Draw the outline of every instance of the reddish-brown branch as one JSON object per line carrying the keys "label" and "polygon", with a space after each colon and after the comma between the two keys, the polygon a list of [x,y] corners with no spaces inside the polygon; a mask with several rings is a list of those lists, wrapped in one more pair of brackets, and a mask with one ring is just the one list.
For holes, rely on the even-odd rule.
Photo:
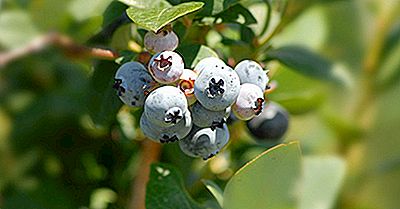
{"label": "reddish-brown branch", "polygon": [[129,209],[145,209],[146,186],[149,179],[150,169],[150,165],[154,162],[158,161],[160,155],[161,149],[161,145],[150,140],[145,139],[142,144],[142,152],[140,161],[140,165],[138,169],[138,174],[134,180],[131,190],[132,194],[132,197],[129,204]]}
{"label": "reddish-brown branch", "polygon": [[78,58],[96,58],[101,59],[112,60],[118,58],[118,54],[117,53],[107,49],[94,48],[81,45],[75,42],[70,38],[68,36],[57,33],[50,33],[38,37],[34,39],[29,43],[25,46],[8,51],[4,52],[0,52],[0,67],[3,67],[12,61],[33,53],[35,53],[45,49],[51,46],[54,46],[61,49],[67,56]]}

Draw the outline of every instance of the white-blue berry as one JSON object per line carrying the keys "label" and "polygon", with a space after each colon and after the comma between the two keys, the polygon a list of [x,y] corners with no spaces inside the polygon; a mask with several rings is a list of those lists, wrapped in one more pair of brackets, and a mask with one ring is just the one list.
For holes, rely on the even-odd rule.
{"label": "white-blue berry", "polygon": [[117,71],[115,77],[115,82],[113,87],[117,90],[117,94],[122,101],[129,106],[134,107],[142,107],[144,104],[146,94],[158,85],[147,71],[145,67],[141,63],[137,62],[129,62],[122,65]]}
{"label": "white-blue berry", "polygon": [[182,74],[184,69],[184,63],[182,57],[178,54],[172,51],[164,51],[154,55],[151,59],[148,66],[150,74],[152,75],[154,79],[160,83],[167,84],[172,83],[178,80]]}
{"label": "white-blue berry", "polygon": [[140,119],[140,126],[142,131],[145,136],[153,140],[154,141],[163,143],[174,142],[182,139],[188,135],[192,127],[192,122],[191,115],[189,111],[186,111],[182,119],[177,123],[171,126],[166,127],[155,124],[145,115],[147,114],[142,114],[141,118]]}
{"label": "white-blue berry", "polygon": [[173,51],[177,48],[179,41],[179,40],[178,36],[172,31],[168,30],[162,30],[156,33],[155,33],[151,31],[147,32],[144,37],[144,46],[149,52],[154,53],[158,53],[164,51]]}
{"label": "white-blue berry", "polygon": [[236,99],[239,94],[240,88],[240,81],[237,73],[228,66],[222,65],[216,63],[216,64],[202,70],[195,82],[194,92],[197,99],[205,108],[214,111],[221,111],[232,105]]}
{"label": "white-blue berry", "polygon": [[260,87],[263,90],[265,90],[269,81],[267,74],[263,69],[257,62],[250,60],[244,60],[242,61],[236,65],[235,70],[237,73],[240,79],[241,84],[247,83],[251,83],[256,85]]}
{"label": "white-blue berry", "polygon": [[230,111],[230,107],[226,108],[225,110],[219,111],[212,111],[205,108],[199,103],[198,102],[191,106],[190,109],[192,113],[193,121],[194,125],[198,126],[199,127],[210,127],[214,130],[217,126],[218,127],[222,128],[223,124],[226,123],[227,116],[229,116]]}
{"label": "white-blue berry", "polygon": [[144,113],[152,123],[156,124],[160,126],[171,126],[178,123],[182,119],[184,115],[188,110],[188,105],[187,100],[183,92],[176,87],[172,86],[162,86],[152,91],[148,96],[145,101],[144,109]]}
{"label": "white-blue berry", "polygon": [[201,128],[194,126],[188,136],[179,141],[179,145],[182,151],[186,154],[193,157],[200,157],[206,160],[216,155],[227,143],[229,139],[229,132],[226,124],[224,124],[222,128],[210,129],[212,128]]}
{"label": "white-blue berry", "polygon": [[236,101],[233,105],[232,107],[232,111],[237,118],[241,120],[249,120],[262,112],[262,110],[264,102],[264,97],[263,92],[257,85],[248,83],[247,83],[240,85],[240,92],[238,97]]}
{"label": "white-blue berry", "polygon": [[208,57],[199,61],[196,65],[193,70],[194,71],[198,74],[200,74],[202,71],[204,69],[215,66],[216,65],[226,65],[225,62],[220,59],[216,57]]}

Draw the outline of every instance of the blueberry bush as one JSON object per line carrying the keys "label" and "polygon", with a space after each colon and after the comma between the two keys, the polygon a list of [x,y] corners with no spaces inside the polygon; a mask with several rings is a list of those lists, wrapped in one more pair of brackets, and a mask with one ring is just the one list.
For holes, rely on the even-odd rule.
{"label": "blueberry bush", "polygon": [[395,0],[161,0],[0,0],[0,209],[69,209],[73,208],[104,209],[119,208],[140,209],[397,209],[399,205],[400,181],[400,128],[400,1]]}

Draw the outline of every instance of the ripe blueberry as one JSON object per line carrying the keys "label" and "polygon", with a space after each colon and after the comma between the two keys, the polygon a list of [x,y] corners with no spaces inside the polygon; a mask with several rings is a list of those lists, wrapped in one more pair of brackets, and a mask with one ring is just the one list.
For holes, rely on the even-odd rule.
{"label": "ripe blueberry", "polygon": [[283,136],[288,129],[289,119],[289,114],[284,108],[273,102],[269,102],[266,106],[264,111],[257,117],[253,118],[252,120],[248,121],[247,126],[250,133],[256,138],[258,142],[272,142],[277,143]]}
{"label": "ripe blueberry", "polygon": [[212,127],[210,128],[214,129],[217,127],[222,128],[224,123],[226,123],[227,116],[229,116],[230,111],[230,107],[226,108],[225,110],[219,111],[212,111],[205,108],[199,103],[198,102],[193,105],[190,109],[192,113],[193,121],[194,125],[198,126],[199,127]]}
{"label": "ripe blueberry", "polygon": [[178,80],[182,74],[184,69],[184,65],[182,57],[178,54],[172,51],[164,51],[154,55],[151,59],[148,66],[150,74],[152,75],[154,79],[160,83],[167,84],[172,83]]}
{"label": "ripe blueberry", "polygon": [[240,88],[240,81],[238,76],[234,70],[224,64],[222,65],[215,63],[215,65],[203,69],[199,75],[195,82],[194,91],[195,95],[197,99],[201,104],[204,108],[214,111],[223,111],[234,103],[239,94]]}
{"label": "ripe blueberry", "polygon": [[164,29],[156,33],[155,33],[151,31],[147,32],[144,37],[144,46],[149,52],[154,53],[158,53],[164,51],[172,51],[176,49],[178,45],[179,41],[178,37],[172,30]]}
{"label": "ripe blueberry", "polygon": [[227,143],[229,139],[229,132],[226,124],[224,124],[222,128],[217,127],[216,129],[206,128],[201,128],[194,126],[193,127],[188,136],[179,141],[179,145],[182,151],[186,154],[193,157],[201,157],[206,160],[216,155]]}
{"label": "ripe blueberry", "polygon": [[242,61],[236,65],[235,70],[237,73],[240,79],[241,84],[247,83],[251,83],[256,85],[258,86],[264,91],[269,81],[269,79],[266,73],[263,69],[257,62],[250,60],[244,60]]}
{"label": "ripe blueberry", "polygon": [[144,104],[146,93],[158,86],[158,85],[147,71],[145,67],[141,63],[137,62],[129,62],[122,65],[117,71],[115,77],[115,82],[113,88],[115,88],[119,97],[123,102],[129,106],[134,107],[142,107]]}
{"label": "ripe blueberry", "polygon": [[192,127],[192,121],[191,116],[189,111],[186,111],[184,115],[181,120],[175,124],[167,127],[161,126],[152,122],[146,115],[147,114],[142,114],[141,118],[140,119],[140,126],[142,131],[144,135],[153,140],[157,142],[166,143],[178,141],[188,135]]}
{"label": "ripe blueberry", "polygon": [[232,111],[238,119],[243,120],[249,120],[257,115],[259,115],[262,111],[264,100],[263,91],[256,85],[248,83],[246,83],[241,85],[239,95],[236,101],[232,107]]}
{"label": "ripe blueberry", "polygon": [[187,100],[183,92],[176,87],[170,86],[163,86],[156,89],[149,94],[145,101],[144,109],[144,113],[152,123],[156,124],[164,127],[171,126],[178,123],[183,117],[186,112],[188,112],[188,107]]}
{"label": "ripe blueberry", "polygon": [[214,57],[208,57],[203,59],[198,62],[193,70],[194,71],[198,74],[200,74],[203,69],[215,66],[215,65],[219,65],[222,66],[226,65],[225,62],[218,58]]}

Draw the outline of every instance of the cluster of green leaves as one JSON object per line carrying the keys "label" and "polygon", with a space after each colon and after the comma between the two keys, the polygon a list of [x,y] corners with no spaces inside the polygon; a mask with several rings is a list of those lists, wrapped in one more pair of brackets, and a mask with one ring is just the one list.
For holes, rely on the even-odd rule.
{"label": "cluster of green leaves", "polygon": [[238,171],[232,177],[227,183],[223,192],[218,185],[211,181],[204,181],[204,183],[215,198],[219,205],[212,207],[209,205],[204,206],[193,201],[191,197],[186,193],[183,184],[182,178],[174,167],[164,164],[154,164],[151,170],[150,181],[147,186],[146,205],[150,209],[173,208],[191,209],[212,208],[240,209],[241,208],[297,208],[301,209],[322,208],[330,208],[339,189],[345,173],[345,165],[343,160],[335,157],[308,157],[302,160],[298,143],[289,143],[291,144],[277,146],[261,154],[245,165]]}

